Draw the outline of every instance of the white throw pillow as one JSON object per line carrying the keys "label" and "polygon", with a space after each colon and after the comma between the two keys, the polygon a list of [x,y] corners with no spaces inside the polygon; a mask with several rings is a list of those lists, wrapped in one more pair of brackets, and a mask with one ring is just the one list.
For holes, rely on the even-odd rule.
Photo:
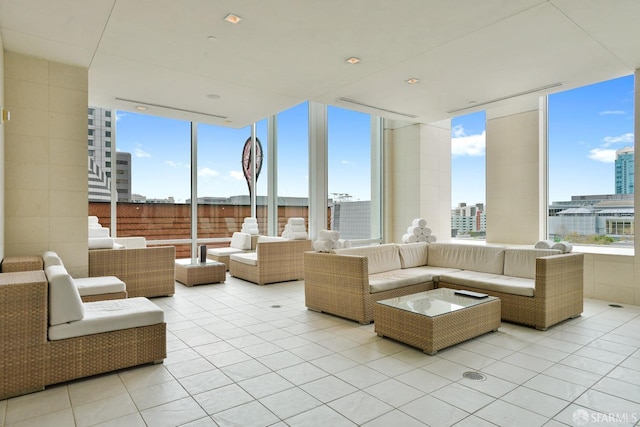
{"label": "white throw pillow", "polygon": [[251,250],[251,235],[247,233],[234,232],[231,240],[230,247],[232,248],[244,250]]}
{"label": "white throw pillow", "polygon": [[54,265],[47,268],[45,272],[48,281],[49,297],[49,325],[55,325],[80,320],[84,318],[84,306],[75,283],[64,267],[60,265]]}

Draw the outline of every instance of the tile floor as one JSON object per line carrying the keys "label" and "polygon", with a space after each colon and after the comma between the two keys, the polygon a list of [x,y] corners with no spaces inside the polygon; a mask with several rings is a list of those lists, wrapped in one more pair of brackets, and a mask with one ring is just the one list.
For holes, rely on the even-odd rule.
{"label": "tile floor", "polygon": [[[428,356],[416,349],[375,335],[373,327],[310,311],[304,307],[303,281],[259,286],[229,277],[225,283],[188,288],[176,283],[176,296],[152,300],[165,310],[168,330],[168,356],[163,365],[148,365],[50,387],[41,392],[0,401],[1,426],[225,426],[451,426],[486,426],[637,425],[640,418],[640,307],[611,308],[605,301],[586,300],[584,316],[558,325],[544,332],[505,323],[496,331]],[[486,378],[480,381],[463,377],[464,372],[481,372]]]}

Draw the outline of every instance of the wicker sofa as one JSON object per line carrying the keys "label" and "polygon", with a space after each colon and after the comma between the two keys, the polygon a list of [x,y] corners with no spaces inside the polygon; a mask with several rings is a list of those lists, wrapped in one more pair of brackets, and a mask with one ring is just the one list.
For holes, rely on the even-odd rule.
{"label": "wicker sofa", "polygon": [[0,384],[0,399],[6,398],[40,390],[49,385],[147,363],[160,362],[166,357],[166,327],[162,311],[145,298],[139,298],[82,303],[74,285],[62,272],[49,271],[52,281],[48,281],[44,270],[0,274],[0,370],[2,377]]}
{"label": "wicker sofa", "polygon": [[408,244],[387,244],[377,246],[336,250],[332,253],[308,252],[304,254],[305,282],[305,302],[309,309],[330,313],[357,321],[364,324],[373,321],[373,307],[376,301],[442,287],[475,291],[499,297],[502,302],[502,320],[530,326],[543,330],[561,321],[581,315],[583,308],[583,255],[574,253],[564,254],[557,250],[529,249],[442,243],[412,243]]}
{"label": "wicker sofa", "polygon": [[257,241],[255,252],[231,254],[230,259],[229,272],[231,276],[246,280],[261,285],[284,281],[299,280],[304,277],[303,258],[304,252],[312,250],[312,244],[310,240],[290,240],[277,237],[260,236]]}
{"label": "wicker sofa", "polygon": [[129,297],[145,297],[168,296],[175,294],[175,246],[163,246],[161,247],[151,247],[128,249],[97,249],[89,250],[89,277],[106,276],[114,276],[126,283],[127,292]]}

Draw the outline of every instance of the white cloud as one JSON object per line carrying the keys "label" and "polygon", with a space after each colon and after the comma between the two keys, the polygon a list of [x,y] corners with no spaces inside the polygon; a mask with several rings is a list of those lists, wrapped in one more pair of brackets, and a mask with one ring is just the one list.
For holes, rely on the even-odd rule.
{"label": "white cloud", "polygon": [[199,172],[198,175],[202,177],[216,177],[220,175],[219,171],[218,171],[205,167],[206,168],[202,168]]}
{"label": "white cloud", "polygon": [[598,114],[603,115],[624,115],[625,113],[624,111],[620,110],[605,110],[607,111],[602,111]]}
{"label": "white cloud", "polygon": [[634,141],[634,134],[632,133],[627,133],[617,136],[608,136],[603,138],[603,143],[604,141],[603,147],[607,147],[614,144],[621,143],[633,143]]}
{"label": "white cloud", "polygon": [[591,150],[590,151],[588,157],[593,160],[605,163],[614,163],[616,156],[616,150],[612,149],[596,148]]}
{"label": "white cloud", "polygon": [[179,162],[175,162],[171,160],[167,160],[167,161],[163,162],[167,165],[174,168],[185,168],[189,169],[189,166],[190,165]]}
{"label": "white cloud", "polygon": [[485,151],[486,135],[484,130],[481,134],[467,135],[462,126],[457,126],[453,128],[453,135],[451,143],[451,152],[452,156],[485,156]]}
{"label": "white cloud", "polygon": [[229,174],[229,178],[236,180],[244,180],[245,178],[243,173],[241,172],[243,171],[230,171]]}
{"label": "white cloud", "polygon": [[355,163],[347,160],[343,160],[342,159],[341,164],[346,165],[355,165]]}
{"label": "white cloud", "polygon": [[140,148],[136,148],[135,151],[135,156],[139,158],[151,157],[151,154]]}

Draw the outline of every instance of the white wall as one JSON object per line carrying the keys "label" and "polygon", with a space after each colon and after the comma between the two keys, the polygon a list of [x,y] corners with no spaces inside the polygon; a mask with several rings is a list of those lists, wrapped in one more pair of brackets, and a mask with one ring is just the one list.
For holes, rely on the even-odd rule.
{"label": "white wall", "polygon": [[40,254],[49,249],[58,252],[71,274],[78,276],[86,275],[88,270],[87,227],[88,198],[87,179],[87,133],[88,77],[87,69],[5,51],[4,56],[4,78],[6,106],[11,112],[11,120],[5,124],[5,157],[4,161],[5,181],[5,256]]}
{"label": "white wall", "polygon": [[546,175],[545,158],[542,157],[541,147],[546,146],[545,133],[541,132],[541,123],[546,112],[535,102],[532,108],[514,112],[487,111],[486,134],[486,193],[487,225],[486,238],[488,243],[535,244],[542,236],[541,226],[545,223],[546,215],[541,206],[546,206],[546,189],[540,179],[541,174]]}
{"label": "white wall", "polygon": [[400,123],[385,121],[384,185],[385,193],[384,213],[385,218],[384,242],[399,242],[414,218],[423,218],[427,220],[427,224],[439,241],[450,240],[451,174],[451,135],[450,120],[429,125],[418,124],[404,125]]}

